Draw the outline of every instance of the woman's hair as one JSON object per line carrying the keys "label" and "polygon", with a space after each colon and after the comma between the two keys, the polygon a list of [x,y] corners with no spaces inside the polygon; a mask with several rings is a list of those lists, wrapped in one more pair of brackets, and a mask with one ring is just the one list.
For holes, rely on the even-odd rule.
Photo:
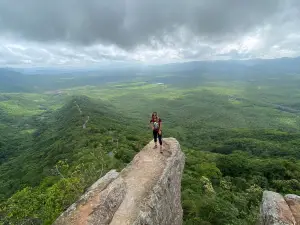
{"label": "woman's hair", "polygon": [[154,118],[154,114],[156,114],[156,117],[159,118],[157,112],[153,112],[152,114],[152,118]]}

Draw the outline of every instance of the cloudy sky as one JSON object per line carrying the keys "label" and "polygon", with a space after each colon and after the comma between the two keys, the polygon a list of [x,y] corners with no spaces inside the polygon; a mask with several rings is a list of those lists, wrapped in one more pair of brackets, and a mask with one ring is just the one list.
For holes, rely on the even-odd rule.
{"label": "cloudy sky", "polygon": [[290,56],[300,56],[300,0],[294,0],[133,0],[21,0],[0,0],[0,65],[33,65],[37,66],[46,65],[87,65],[115,60],[119,61],[153,63],[174,62],[188,60],[197,60],[239,58],[268,58]]}

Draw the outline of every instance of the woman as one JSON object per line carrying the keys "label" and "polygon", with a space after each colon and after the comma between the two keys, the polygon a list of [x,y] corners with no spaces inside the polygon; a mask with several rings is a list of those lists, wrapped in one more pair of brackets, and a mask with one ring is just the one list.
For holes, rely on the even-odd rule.
{"label": "woman", "polygon": [[157,148],[157,138],[158,138],[160,146],[160,151],[162,154],[162,126],[161,122],[162,122],[160,118],[158,117],[157,112],[153,112],[152,115],[152,117],[150,121],[150,127],[151,127],[153,131],[153,135],[155,144],[154,148]]}

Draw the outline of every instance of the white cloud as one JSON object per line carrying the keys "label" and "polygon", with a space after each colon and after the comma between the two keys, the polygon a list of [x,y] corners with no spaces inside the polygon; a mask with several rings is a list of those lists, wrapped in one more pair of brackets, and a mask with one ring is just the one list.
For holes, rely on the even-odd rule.
{"label": "white cloud", "polygon": [[132,49],[124,49],[112,44],[98,44],[87,46],[68,44],[62,42],[48,43],[29,41],[0,35],[0,65],[5,66],[27,65],[38,66],[45,66],[68,65],[82,66],[111,61],[123,61],[149,63],[164,63],[191,60],[227,59],[234,58],[264,58],[289,57],[299,56],[300,48],[300,32],[297,31],[297,21],[286,20],[283,27],[267,24],[234,40],[217,43],[207,41],[207,39],[197,36],[190,31],[182,27],[176,32],[168,33],[161,39],[152,38],[149,44],[141,44]]}
{"label": "white cloud", "polygon": [[288,56],[300,56],[300,5],[298,0],[255,0],[242,2],[234,0],[188,0],[184,2],[180,0],[117,0],[105,1],[89,0],[83,1],[79,0],[51,1],[29,0],[25,3],[5,0],[0,1],[0,65],[24,65],[42,66],[61,65],[79,65],[79,66],[111,61],[123,61],[153,63],[164,63],[188,60],[226,59],[235,58],[268,58]]}

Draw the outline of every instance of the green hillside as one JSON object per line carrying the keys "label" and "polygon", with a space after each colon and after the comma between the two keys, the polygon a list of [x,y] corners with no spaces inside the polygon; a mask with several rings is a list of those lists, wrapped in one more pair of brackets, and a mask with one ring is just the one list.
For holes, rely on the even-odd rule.
{"label": "green hillside", "polygon": [[[123,113],[139,120],[145,124],[151,111],[157,110],[163,121],[165,136],[174,136],[179,140],[187,156],[187,160],[182,183],[182,198],[184,210],[184,224],[216,224],[220,225],[245,224],[254,225],[258,217],[262,191],[266,189],[277,191],[283,193],[299,193],[300,187],[298,182],[300,169],[299,153],[300,121],[297,105],[297,97],[300,93],[298,88],[300,85],[298,75],[268,75],[260,77],[254,73],[245,79],[219,75],[199,75],[198,80],[193,79],[194,75],[187,74],[150,77],[153,82],[147,77],[145,82],[140,78],[132,82],[108,85],[102,88],[90,87],[71,88],[65,91],[70,94],[80,93],[96,99],[100,98],[111,102]],[[180,82],[182,76],[186,76],[185,82]],[[156,83],[157,79],[164,84]]]}
{"label": "green hillside", "polygon": [[[204,69],[172,72],[163,70],[136,76],[128,75],[123,77],[126,82],[120,81],[93,83],[97,78],[84,82],[85,75],[77,75],[76,82],[65,82],[58,88],[48,89],[23,93],[4,92],[0,94],[0,147],[0,199],[1,203],[0,220],[8,224],[49,224],[83,193],[85,189],[111,168],[122,169],[142,147],[151,140],[151,132],[147,126],[151,111],[157,111],[163,122],[163,135],[167,137],[171,136],[178,139],[187,157],[182,183],[182,198],[184,213],[184,224],[227,225],[254,224],[257,219],[262,191],[266,189],[273,190],[284,194],[291,193],[300,194],[300,161],[299,147],[300,139],[299,94],[300,80],[297,74],[262,73],[248,68],[247,73],[239,75],[239,71]],[[52,76],[53,84],[60,81],[60,76]],[[86,121],[86,129],[82,128]]]}
{"label": "green hillside", "polygon": [[[29,219],[37,219],[43,221],[43,224],[48,224],[66,208],[89,186],[102,175],[112,168],[120,169],[130,162],[135,153],[150,139],[138,133],[139,127],[126,126],[134,121],[116,113],[114,108],[100,101],[93,101],[83,96],[78,96],[70,99],[63,107],[56,111],[35,116],[27,120],[30,132],[23,135],[23,140],[5,140],[6,145],[1,147],[1,154],[5,157],[0,165],[0,198],[3,202],[7,198],[11,197],[2,207],[4,220],[13,224],[17,224]],[[89,119],[84,130],[83,125],[89,116]],[[66,185],[70,185],[70,189],[65,189]],[[18,135],[25,132],[21,129]],[[12,149],[11,146],[18,146]],[[34,200],[34,204],[29,203]],[[52,201],[53,197],[57,200]]]}

